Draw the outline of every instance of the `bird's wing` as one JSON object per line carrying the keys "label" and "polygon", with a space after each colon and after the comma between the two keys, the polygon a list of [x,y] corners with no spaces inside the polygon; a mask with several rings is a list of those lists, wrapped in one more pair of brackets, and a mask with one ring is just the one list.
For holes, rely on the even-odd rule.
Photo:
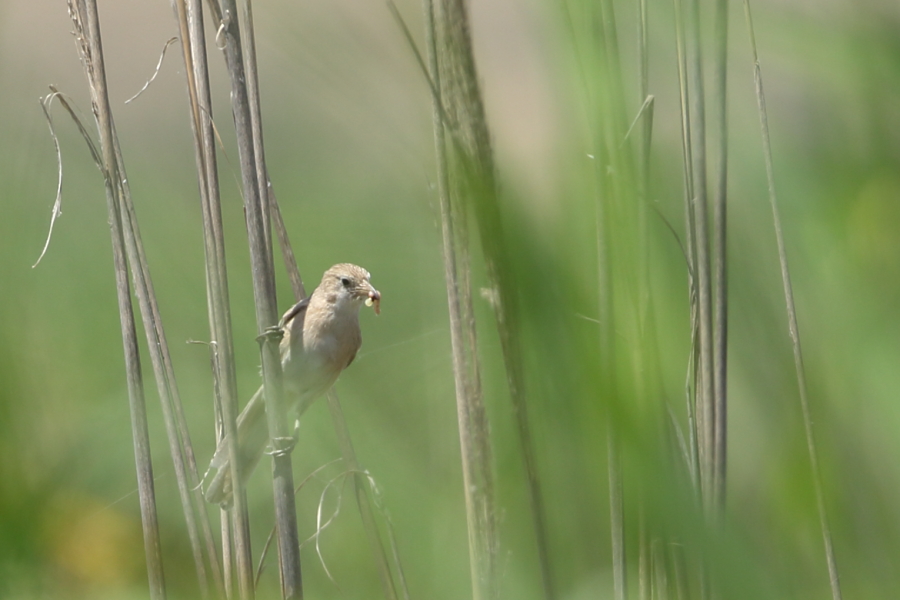
{"label": "bird's wing", "polygon": [[283,336],[279,345],[282,363],[284,366],[290,359],[292,346],[300,343],[302,348],[302,339],[305,320],[310,301],[310,297],[306,297],[295,304],[282,316],[278,326],[281,331]]}
{"label": "bird's wing", "polygon": [[295,304],[285,313],[281,319],[280,326],[283,328],[288,327],[295,318],[300,318],[300,324],[305,319],[305,315],[310,301],[310,296],[301,300]]}

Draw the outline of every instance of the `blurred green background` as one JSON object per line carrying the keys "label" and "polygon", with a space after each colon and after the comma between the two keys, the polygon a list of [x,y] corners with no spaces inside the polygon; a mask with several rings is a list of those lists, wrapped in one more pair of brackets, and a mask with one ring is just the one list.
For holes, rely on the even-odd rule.
{"label": "blurred green background", "polygon": [[[448,599],[470,595],[467,541],[434,171],[430,99],[414,58],[384,2],[314,0],[254,3],[268,166],[308,288],[331,263],[350,261],[366,266],[383,295],[382,316],[363,311],[363,351],[337,384],[360,460],[380,484],[413,598]],[[63,157],[63,211],[42,264],[32,270],[46,236],[57,180],[55,150],[37,100],[54,83],[89,115],[88,95],[64,1],[0,2],[0,598],[120,598],[147,596],[126,390],[102,181],[73,125],[55,109]],[[887,0],[792,1],[754,3],[776,170],[826,491],[846,598],[891,597],[900,586],[900,157],[900,7]],[[577,62],[556,2],[471,0],[473,36],[512,236],[519,243],[532,421],[546,494],[554,574],[562,598],[611,597],[603,409],[588,392],[595,349],[596,274],[591,166]],[[732,3],[730,66],[730,289],[729,536],[735,580],[754,579],[775,597],[822,598],[829,593],[796,388],[764,173],[746,29],[740,4]],[[200,216],[181,61],[174,45],[155,83],[135,102],[124,104],[150,77],[164,42],[178,32],[168,3],[104,2],[100,7],[111,99],[140,222],[198,458],[204,467],[213,449],[211,382],[207,347],[186,341],[208,339]],[[662,219],[683,231],[680,128],[672,12],[669,2],[651,2],[651,92],[656,96],[651,201],[652,290],[666,395],[680,415],[689,348],[687,277],[678,245]],[[497,468],[504,598],[539,598],[539,581],[517,440],[491,313],[479,300],[481,358]],[[226,143],[220,161],[240,389],[247,398],[259,385],[255,324],[226,78],[220,53],[211,47],[217,126]],[[337,583],[329,581],[310,544],[302,550],[307,597],[378,598],[381,590],[354,504],[348,495],[337,522],[321,536],[322,553]],[[148,404],[167,580],[172,598],[197,597],[196,582],[156,396],[148,373]],[[340,455],[324,402],[305,415],[294,463],[297,480]],[[270,487],[261,467],[249,486],[256,557],[272,524]],[[297,498],[302,539],[313,533],[319,495],[340,469],[335,466],[310,481]],[[617,4],[627,87],[634,91],[635,6]],[[398,6],[421,43],[420,3],[404,0]],[[273,561],[262,583],[267,594],[279,589]],[[635,497],[626,489],[631,534]],[[291,304],[289,288],[280,286],[281,307]],[[642,100],[629,91],[634,113]]]}

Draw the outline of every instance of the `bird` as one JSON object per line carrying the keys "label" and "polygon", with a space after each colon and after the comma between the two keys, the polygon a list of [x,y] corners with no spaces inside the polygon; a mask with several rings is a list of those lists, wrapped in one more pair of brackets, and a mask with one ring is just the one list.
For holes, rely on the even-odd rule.
{"label": "bird", "polygon": [[[362,305],[372,306],[376,315],[380,313],[381,293],[370,284],[370,273],[362,267],[348,263],[340,263],[329,268],[312,294],[292,306],[283,316],[277,328],[283,332],[280,348],[286,405],[295,407],[297,417],[331,388],[343,370],[352,363],[362,343],[359,314]],[[238,454],[243,481],[247,478],[258,463],[269,440],[264,394],[262,386],[253,396],[237,419]],[[229,456],[230,439],[226,437],[219,442],[203,481],[209,481],[202,493],[208,502],[226,507],[231,504],[233,490]]]}

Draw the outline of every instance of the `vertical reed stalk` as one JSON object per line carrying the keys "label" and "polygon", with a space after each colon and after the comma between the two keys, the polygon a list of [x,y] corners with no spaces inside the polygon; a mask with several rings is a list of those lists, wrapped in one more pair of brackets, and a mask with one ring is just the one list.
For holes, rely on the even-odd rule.
{"label": "vertical reed stalk", "polygon": [[[226,61],[231,81],[233,112],[239,151],[244,203],[250,252],[257,325],[260,340],[267,420],[273,448],[273,490],[275,506],[283,598],[302,598],[302,591],[293,479],[290,454],[294,441],[289,432],[283,400],[283,387],[278,336],[273,334],[278,318],[270,234],[268,230],[267,197],[263,159],[259,126],[258,93],[249,91],[257,79],[255,62],[245,62],[242,41],[251,35],[245,31],[252,23],[244,23],[244,33],[240,31],[237,7],[234,0],[223,0],[222,6]],[[241,565],[239,560],[242,593],[252,593],[252,564]],[[232,476],[238,476],[232,463]],[[250,15],[248,7],[244,12],[245,18]],[[258,124],[254,134],[254,118]],[[232,452],[237,444],[229,444]]]}
{"label": "vertical reed stalk", "polygon": [[716,509],[722,511],[726,504],[727,474],[727,360],[728,320],[727,289],[727,179],[728,157],[727,95],[728,4],[728,0],[717,0],[715,8],[713,88],[712,117],[715,132],[714,143],[715,166],[713,232],[713,266],[715,275],[713,341],[714,389],[715,406],[714,445],[715,479],[714,492]]}
{"label": "vertical reed stalk", "polygon": [[[175,468],[176,477],[202,597],[209,597],[209,578],[221,587],[221,575],[204,502],[199,489],[199,478],[188,429],[175,379],[175,375],[145,254],[118,139],[114,134],[113,141],[120,176],[119,189],[123,212],[123,231],[128,261],[130,265],[148,344],[149,351],[159,394],[171,454]],[[201,541],[201,526],[204,537]]]}
{"label": "vertical reed stalk", "polygon": [[[265,239],[264,247],[268,254],[266,261],[273,262],[271,236],[269,201],[269,191],[270,184],[265,163],[265,154],[263,140],[262,121],[256,56],[255,35],[252,13],[252,0],[241,0],[241,39],[245,72],[247,76],[247,99],[250,110],[251,133],[254,150],[254,164],[259,190],[259,196],[262,209],[261,214]],[[274,288],[274,270],[272,284]]]}
{"label": "vertical reed stalk", "polygon": [[149,442],[149,436],[137,338],[129,284],[123,228],[120,169],[114,145],[115,134],[107,87],[98,11],[94,0],[69,0],[69,9],[74,25],[81,59],[89,81],[93,110],[100,137],[102,162],[112,242],[117,294],[124,349],[127,381],[146,559],[151,599],[160,600],[166,597]]}
{"label": "vertical reed stalk", "polygon": [[716,407],[714,395],[712,337],[712,281],[710,263],[707,187],[707,172],[705,94],[702,61],[699,0],[688,0],[686,7],[687,34],[686,38],[687,80],[690,91],[688,110],[690,114],[690,125],[688,131],[691,148],[691,175],[693,182],[691,201],[693,212],[693,231],[695,238],[694,250],[696,254],[694,275],[696,279],[699,370],[698,384],[695,391],[699,454],[701,494],[704,506],[707,510],[712,507],[715,476],[715,439]]}
{"label": "vertical reed stalk", "polygon": [[[639,325],[641,343],[636,353],[635,379],[638,383],[638,396],[642,404],[650,410],[665,408],[661,402],[653,404],[652,400],[661,397],[661,386],[645,381],[645,363],[655,373],[659,371],[658,359],[654,352],[651,357],[643,356],[642,351],[646,352],[655,345],[653,321],[650,303],[650,245],[648,231],[650,153],[651,147],[654,100],[649,87],[648,15],[646,0],[640,0],[638,7],[638,25],[637,30],[639,77],[639,90],[638,99],[642,104],[638,118],[640,122],[637,149],[637,179],[638,244],[640,277],[638,281]],[[639,600],[650,600],[654,583],[651,555],[651,546],[655,536],[648,529],[644,499],[645,489],[643,485],[639,490],[638,515],[639,526],[638,545],[639,562],[638,566]]]}
{"label": "vertical reed stalk", "polygon": [[[612,255],[611,224],[615,183],[610,180],[607,174],[607,166],[617,159],[611,124],[614,119],[608,114],[604,114],[606,123],[603,128],[604,148],[599,154],[602,158],[598,162],[600,193],[596,203],[597,219],[598,299],[600,390],[607,407],[607,465],[609,489],[610,526],[614,600],[625,600],[627,596],[627,568],[625,542],[623,490],[618,437],[614,415],[618,389],[613,331],[615,331],[613,259]],[[606,90],[606,101],[614,95]],[[604,39],[609,43],[608,36],[604,35]],[[608,111],[608,105],[601,110]],[[607,56],[607,61],[613,60]]]}
{"label": "vertical reed stalk", "polygon": [[[122,226],[125,249],[132,275],[147,338],[149,351],[156,380],[181,500],[202,595],[208,597],[209,576],[218,581],[220,577],[214,546],[202,498],[198,498],[198,477],[187,425],[185,420],[159,310],[144,251],[118,138],[114,137],[115,151],[120,173],[119,191],[124,219]],[[79,128],[99,169],[104,172],[102,160],[92,140],[76,112],[66,99],[54,86],[50,86],[53,93],[47,100],[58,99]],[[200,541],[197,514],[201,516],[199,523],[203,528],[205,540]],[[204,557],[204,547],[208,553]]]}
{"label": "vertical reed stalk", "polygon": [[[647,296],[645,209],[646,181],[641,182],[649,149],[649,121],[652,104],[648,93],[643,99],[637,117],[640,121],[637,162],[634,153],[635,145],[629,137],[615,7],[611,0],[602,0],[598,3],[601,35],[600,54],[601,93],[599,105],[591,108],[599,111],[603,150],[599,164],[598,233],[600,368],[608,415],[608,460],[614,596],[617,600],[626,600],[628,596],[628,574],[623,487],[620,459],[620,419],[615,418],[627,397],[644,404],[647,398],[647,383],[644,379],[646,365],[645,338],[649,333]],[[623,348],[618,345],[614,332],[626,324],[637,335],[636,344]],[[647,93],[646,48],[639,48],[641,92]],[[643,12],[638,37],[644,36],[647,16]],[[620,369],[620,364],[628,364],[631,369]]]}
{"label": "vertical reed stalk", "polygon": [[[219,442],[230,433],[230,439],[236,439],[236,419],[238,408],[236,373],[227,274],[225,266],[225,246],[221,212],[214,132],[212,122],[212,108],[201,0],[175,0],[175,10],[181,33],[184,60],[202,213],[206,272],[207,297],[210,326],[213,371]],[[252,566],[246,498],[238,469],[234,469],[237,448],[230,449],[235,500],[232,509],[222,512],[223,575],[225,596],[230,599],[234,596],[233,583],[235,565],[239,582],[239,592],[242,598],[252,598]],[[214,2],[209,2],[211,8],[218,9]]]}
{"label": "vertical reed stalk", "polygon": [[[294,443],[282,401],[280,352],[278,340],[269,338],[265,343],[272,363],[271,374],[267,376],[266,399],[269,433],[273,443],[273,486],[283,593],[284,598],[302,598],[302,583],[292,463],[290,455]],[[263,283],[268,284],[266,315],[258,323],[274,326],[278,318],[270,219],[271,214],[269,192],[271,187],[265,162],[265,157],[252,10],[252,0],[241,0],[242,22],[241,35],[247,86],[247,92],[254,160],[258,189],[260,241],[260,250],[264,253],[256,262],[267,265],[267,272]],[[278,444],[282,442],[288,445],[282,450]]]}
{"label": "vertical reed stalk", "polygon": [[615,425],[611,418],[607,427],[608,437],[607,443],[608,455],[608,472],[610,491],[610,521],[612,544],[612,556],[614,591],[614,599],[619,600],[627,600],[627,561],[625,541],[624,508],[624,499],[618,436]]}
{"label": "vertical reed stalk", "polygon": [[442,92],[443,88],[437,43],[438,33],[432,0],[422,0],[425,17],[428,68],[432,90],[433,116],[443,248],[445,279],[447,289],[458,420],[467,517],[470,565],[474,600],[491,600],[499,597],[497,554],[499,547],[495,505],[492,454],[488,423],[483,400],[469,272],[470,261],[465,207],[454,206],[462,197],[458,179],[452,189],[444,128],[453,126],[446,122]]}
{"label": "vertical reed stalk", "polygon": [[776,238],[789,326],[789,334],[791,338],[802,413],[812,474],[815,495],[820,521],[833,600],[841,600],[842,595],[837,565],[826,507],[809,402],[800,340],[798,323],[786,253],[785,243],[775,187],[774,172],[766,105],[758,53],[749,0],[744,0],[744,7],[752,51],[755,88],[759,114],[768,187],[769,202],[772,210],[774,230]]}
{"label": "vertical reed stalk", "polygon": [[[716,361],[714,346],[713,300],[707,189],[706,117],[700,8],[700,0],[674,0],[675,10],[676,40],[681,101],[685,188],[685,207],[692,342],[689,382],[687,388],[693,486],[706,518],[716,517],[724,499],[724,427],[724,399],[716,397],[716,365],[725,368],[724,361]],[[712,595],[707,559],[701,555],[699,562],[700,596],[705,599]],[[676,579],[684,586],[685,580],[682,563],[675,563]],[[724,113],[724,95],[720,95],[715,106]],[[717,316],[725,317],[724,305]],[[724,154],[724,143],[717,148]],[[724,375],[719,379],[724,383]]]}
{"label": "vertical reed stalk", "polygon": [[441,76],[441,96],[445,110],[455,127],[451,176],[451,197],[465,198],[473,209],[478,227],[505,366],[508,386],[515,416],[526,474],[544,596],[549,599],[556,597],[551,574],[543,501],[528,415],[519,329],[519,311],[512,263],[509,259],[501,214],[489,133],[479,86],[471,40],[468,15],[464,0],[442,0],[436,26],[438,31],[439,65]]}
{"label": "vertical reed stalk", "polygon": [[[150,357],[157,383],[165,426],[175,469],[176,479],[184,513],[202,597],[206,598],[209,594],[209,577],[218,578],[218,564],[209,527],[206,505],[200,493],[199,478],[180,398],[175,381],[175,377],[152,282],[149,272],[128,183],[122,166],[121,195],[123,206],[125,243],[148,344]],[[201,541],[198,521],[205,525],[205,547]],[[116,154],[120,167],[124,163],[116,137]]]}
{"label": "vertical reed stalk", "polygon": [[[613,258],[611,233],[612,229],[611,219],[614,212],[612,207],[615,183],[606,181],[606,175],[601,173],[601,195],[597,204],[598,268],[598,309],[600,344],[600,368],[603,394],[606,398],[607,414],[607,463],[609,486],[610,520],[614,596],[615,600],[627,600],[627,558],[625,544],[625,523],[623,489],[618,435],[614,408],[618,392],[615,344],[612,333],[615,329]],[[607,163],[612,164],[616,150],[610,147],[609,140],[611,132],[607,131],[606,160],[601,162],[601,168]]]}
{"label": "vertical reed stalk", "polygon": [[694,180],[691,166],[694,160],[691,139],[691,114],[689,109],[691,93],[688,83],[687,53],[685,47],[685,11],[681,0],[674,0],[676,47],[680,96],[683,160],[683,173],[685,189],[685,230],[691,329],[691,351],[686,388],[686,393],[692,482],[699,498],[700,492],[699,426],[694,401],[696,387],[699,344],[697,271],[694,210],[692,199],[694,195]]}
{"label": "vertical reed stalk", "polygon": [[[224,405],[237,407],[237,387],[227,274],[225,266],[225,244],[223,231],[214,133],[212,122],[212,107],[202,6],[199,0],[175,0],[174,7],[181,35],[189,104],[202,213],[207,293],[214,385],[217,410],[217,423],[224,425]],[[235,537],[227,523],[228,513],[223,512],[222,534],[224,573],[216,579],[224,580],[224,593],[227,598],[232,596],[233,567],[235,552],[231,545]],[[242,522],[247,518],[246,511],[234,511],[233,516]],[[219,442],[225,435],[221,425],[218,429]],[[248,525],[241,524],[236,528],[239,532],[247,530]],[[242,537],[237,542],[244,544],[248,541]],[[241,547],[236,554],[244,554],[245,550]],[[223,587],[219,581],[220,595]]]}

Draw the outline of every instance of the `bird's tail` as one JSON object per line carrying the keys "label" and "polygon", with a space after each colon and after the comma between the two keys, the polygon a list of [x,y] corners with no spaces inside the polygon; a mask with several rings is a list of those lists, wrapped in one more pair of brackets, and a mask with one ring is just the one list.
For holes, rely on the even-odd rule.
{"label": "bird's tail", "polygon": [[[245,482],[260,460],[268,440],[268,431],[265,416],[265,405],[262,387],[252,397],[237,419],[238,455],[241,477]],[[209,502],[227,507],[231,505],[233,488],[229,452],[230,439],[226,437],[220,441],[204,478],[204,497]]]}

